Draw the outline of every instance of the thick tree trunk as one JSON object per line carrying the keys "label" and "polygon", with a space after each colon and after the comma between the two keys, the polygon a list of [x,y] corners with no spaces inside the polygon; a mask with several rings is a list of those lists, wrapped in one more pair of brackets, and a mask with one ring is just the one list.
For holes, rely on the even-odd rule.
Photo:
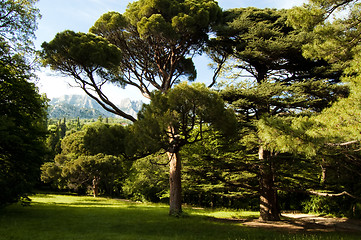
{"label": "thick tree trunk", "polygon": [[280,220],[280,210],[278,204],[277,190],[274,187],[274,174],[272,168],[271,161],[271,156],[269,151],[265,151],[261,145],[259,148],[260,172],[260,218],[264,221],[276,221]]}
{"label": "thick tree trunk", "polygon": [[175,216],[179,216],[182,212],[182,198],[181,193],[182,195],[181,180],[181,160],[179,152],[174,153],[168,152],[168,155],[170,163],[170,172],[169,176],[170,190],[170,197],[169,201],[170,205],[169,214]]}

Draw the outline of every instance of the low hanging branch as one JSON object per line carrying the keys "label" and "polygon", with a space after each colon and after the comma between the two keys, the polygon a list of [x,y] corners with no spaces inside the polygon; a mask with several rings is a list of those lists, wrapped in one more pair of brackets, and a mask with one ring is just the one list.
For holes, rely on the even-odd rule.
{"label": "low hanging branch", "polygon": [[341,143],[328,143],[325,145],[332,146],[346,146],[360,142],[358,140],[354,140],[352,141]]}
{"label": "low hanging branch", "polygon": [[348,196],[355,199],[360,200],[361,200],[361,197],[356,196],[347,192],[348,191],[344,191],[340,193],[332,193],[318,192],[314,190],[308,190],[293,188],[277,188],[275,189],[280,190],[290,192],[304,193],[317,196],[330,197],[335,197]]}
{"label": "low hanging branch", "polygon": [[344,191],[340,193],[334,194],[336,193],[327,193],[317,192],[313,190],[308,190],[310,191],[306,191],[310,194],[318,196],[333,197],[338,197],[343,196],[345,195],[358,200],[361,200],[361,198],[353,195],[345,191]]}

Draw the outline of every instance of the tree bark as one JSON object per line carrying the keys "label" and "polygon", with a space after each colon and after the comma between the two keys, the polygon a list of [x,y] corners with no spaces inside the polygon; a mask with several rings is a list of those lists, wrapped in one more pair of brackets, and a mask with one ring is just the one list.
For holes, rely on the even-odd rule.
{"label": "tree bark", "polygon": [[321,169],[321,178],[320,182],[321,186],[324,186],[326,181],[327,172],[327,168],[325,162],[324,158],[323,160],[322,158]]}
{"label": "tree bark", "polygon": [[260,218],[264,221],[276,221],[280,220],[280,210],[278,204],[278,200],[277,191],[274,186],[274,174],[271,163],[271,156],[270,152],[265,150],[261,145],[259,148],[260,172],[260,180],[259,178],[260,186],[260,191],[259,189],[260,197]]}
{"label": "tree bark", "polygon": [[176,153],[167,152],[170,163],[170,172],[169,176],[170,190],[170,194],[169,205],[170,203],[169,215],[175,216],[179,216],[182,212],[182,198],[181,193],[182,195],[181,180],[181,160],[180,156],[179,151],[175,152]]}
{"label": "tree bark", "polygon": [[94,197],[97,197],[99,193],[99,178],[95,177],[94,177],[92,182],[93,194]]}

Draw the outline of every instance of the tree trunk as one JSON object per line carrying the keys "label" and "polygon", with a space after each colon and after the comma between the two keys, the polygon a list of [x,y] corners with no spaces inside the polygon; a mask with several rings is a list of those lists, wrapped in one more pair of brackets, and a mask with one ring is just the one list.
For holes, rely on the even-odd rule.
{"label": "tree trunk", "polygon": [[180,156],[179,151],[178,151],[174,153],[168,152],[168,156],[170,163],[170,172],[169,176],[170,190],[170,197],[169,201],[170,205],[169,214],[175,216],[179,216],[182,212],[182,195],[181,197],[182,192],[181,185],[181,160]]}
{"label": "tree trunk", "polygon": [[260,218],[264,221],[276,221],[280,220],[280,210],[278,204],[277,190],[274,187],[274,174],[272,169],[271,160],[271,155],[269,151],[264,150],[261,145],[259,148],[260,172]]}
{"label": "tree trunk", "polygon": [[94,197],[97,197],[99,193],[99,178],[95,177],[94,177],[92,182],[93,194]]}
{"label": "tree trunk", "polygon": [[322,159],[321,166],[321,178],[320,182],[321,186],[324,186],[326,181],[327,169],[326,164],[324,159]]}

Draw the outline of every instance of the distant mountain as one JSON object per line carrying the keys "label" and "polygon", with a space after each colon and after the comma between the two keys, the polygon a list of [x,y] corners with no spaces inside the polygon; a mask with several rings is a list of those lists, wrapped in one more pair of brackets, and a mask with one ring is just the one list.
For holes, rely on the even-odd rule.
{"label": "distant mountain", "polygon": [[[105,117],[120,117],[105,110],[93,99],[86,95],[65,95],[58,98],[54,98],[49,102],[48,117],[50,118],[57,119],[66,117],[67,118],[76,118],[78,117],[84,119],[95,119],[100,116]],[[133,115],[131,116],[136,117],[138,112],[141,108],[144,103],[141,101],[134,101],[127,98],[121,100],[117,107],[128,114]]]}

